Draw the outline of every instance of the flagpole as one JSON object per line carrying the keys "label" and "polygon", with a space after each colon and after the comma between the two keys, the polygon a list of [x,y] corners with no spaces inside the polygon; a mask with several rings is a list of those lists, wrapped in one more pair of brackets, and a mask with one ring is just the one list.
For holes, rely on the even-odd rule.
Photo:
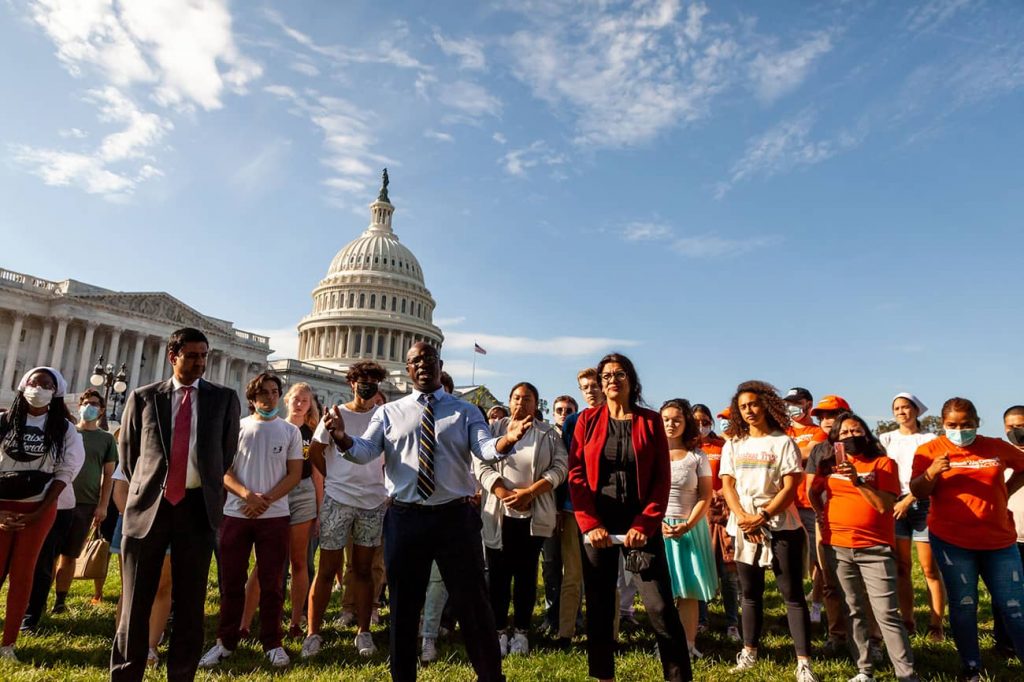
{"label": "flagpole", "polygon": [[474,339],[473,359],[472,372],[471,385],[475,386],[475,366],[476,346],[476,342]]}

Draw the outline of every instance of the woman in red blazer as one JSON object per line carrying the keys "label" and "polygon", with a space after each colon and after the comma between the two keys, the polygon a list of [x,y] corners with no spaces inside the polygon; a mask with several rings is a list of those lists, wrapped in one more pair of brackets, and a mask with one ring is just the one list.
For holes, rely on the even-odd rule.
{"label": "woman in red blazer", "polygon": [[669,494],[671,474],[668,445],[659,413],[641,407],[641,386],[631,360],[619,354],[609,354],[596,367],[607,403],[584,411],[577,420],[569,463],[569,488],[577,522],[584,537],[583,577],[587,606],[587,641],[589,674],[600,680],[614,680],[614,625],[619,552],[628,551],[647,566],[638,572],[639,590],[656,637],[665,679],[674,682],[692,680],[685,633],[675,608],[660,528]]}

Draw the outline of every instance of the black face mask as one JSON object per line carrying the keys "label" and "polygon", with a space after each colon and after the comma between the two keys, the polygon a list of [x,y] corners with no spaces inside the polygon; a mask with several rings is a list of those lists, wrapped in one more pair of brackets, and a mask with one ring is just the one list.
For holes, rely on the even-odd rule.
{"label": "black face mask", "polygon": [[378,392],[378,384],[367,384],[359,383],[356,387],[356,393],[362,400],[368,400],[374,397]]}
{"label": "black face mask", "polygon": [[1024,427],[1013,427],[1007,433],[1007,438],[1014,446],[1024,447]]}
{"label": "black face mask", "polygon": [[860,436],[852,436],[840,440],[844,447],[847,453],[862,456],[872,454],[870,446],[870,439],[865,435]]}

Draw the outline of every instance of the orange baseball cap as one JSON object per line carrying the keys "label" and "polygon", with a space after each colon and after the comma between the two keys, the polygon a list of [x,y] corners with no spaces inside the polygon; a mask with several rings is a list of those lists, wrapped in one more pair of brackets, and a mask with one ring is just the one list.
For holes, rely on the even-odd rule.
{"label": "orange baseball cap", "polygon": [[729,419],[731,415],[731,407],[727,407],[717,414],[717,418]]}
{"label": "orange baseball cap", "polygon": [[820,399],[818,403],[811,411],[811,416],[816,416],[823,411],[851,411],[849,404],[845,399],[837,395],[827,395]]}

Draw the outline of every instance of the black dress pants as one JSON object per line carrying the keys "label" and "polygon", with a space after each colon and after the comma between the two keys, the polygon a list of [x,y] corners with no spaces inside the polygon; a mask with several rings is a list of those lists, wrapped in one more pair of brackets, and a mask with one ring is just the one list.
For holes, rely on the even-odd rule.
{"label": "black dress pants", "polygon": [[[603,679],[614,677],[614,619],[618,606],[616,599],[619,553],[629,551],[619,544],[600,550],[585,542],[582,565],[587,612],[586,626],[589,673],[592,677]],[[674,603],[666,559],[663,537],[659,534],[649,538],[643,550],[652,554],[653,558],[648,568],[638,574],[638,590],[655,634],[663,670],[663,678],[671,682],[685,682],[692,679],[686,636]]]}
{"label": "black dress pants", "polygon": [[204,642],[204,607],[207,593],[209,572],[215,537],[209,522],[201,489],[189,489],[181,503],[173,506],[162,500],[150,531],[144,538],[123,537],[123,592],[122,617],[113,644],[111,656],[111,682],[141,682],[146,670],[149,636],[149,620],[167,548],[171,549],[172,595],[174,622],[167,661],[167,678],[169,682],[191,682],[195,677]]}
{"label": "black dress pants", "polygon": [[[491,605],[497,629],[503,630],[507,629],[510,601],[514,610],[514,629],[528,631],[537,594],[537,567],[542,544],[546,538],[530,535],[531,518],[503,517],[502,522],[502,549],[486,548],[487,565],[489,573],[488,579]],[[555,622],[557,628],[557,612]]]}
{"label": "black dress pants", "polygon": [[480,682],[504,682],[497,634],[485,579],[479,511],[464,501],[434,507],[393,503],[386,513],[384,524],[384,551],[390,598],[390,659],[391,675],[393,682],[412,682],[417,676],[417,635],[419,620],[424,603],[432,562],[436,561],[463,634],[467,653]]}

